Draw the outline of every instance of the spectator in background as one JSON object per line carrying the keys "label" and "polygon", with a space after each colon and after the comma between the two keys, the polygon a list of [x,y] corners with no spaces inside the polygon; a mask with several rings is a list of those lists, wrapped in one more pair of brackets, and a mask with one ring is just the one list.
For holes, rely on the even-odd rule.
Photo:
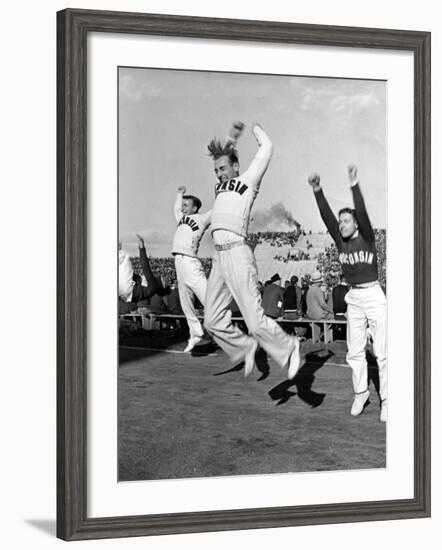
{"label": "spectator in background", "polygon": [[307,292],[306,298],[307,306],[307,317],[314,320],[333,319],[333,311],[324,299],[323,293],[320,287],[323,281],[322,275],[318,270],[312,273],[310,281],[311,285]]}
{"label": "spectator in background", "polygon": [[270,284],[265,287],[262,300],[264,312],[268,317],[275,319],[281,317],[283,312],[283,296],[284,292],[281,286],[281,277],[277,273],[272,276],[270,280]]}
{"label": "spectator in background", "polygon": [[345,301],[345,297],[350,288],[343,274],[341,274],[340,279],[340,284],[335,287],[332,292],[333,302],[333,310],[335,319],[345,319],[347,311],[347,304]]}
{"label": "spectator in background", "polygon": [[[131,262],[129,256],[120,247],[119,254],[119,313],[122,314],[132,312],[143,306],[159,289],[161,285],[157,279],[153,275],[147,255],[143,238],[139,235],[137,235],[139,243],[139,259],[142,270],[147,282],[147,286],[142,286],[140,275],[134,274]],[[131,294],[127,294],[128,288],[131,288]],[[129,274],[131,279],[129,282]]]}
{"label": "spectator in background", "polygon": [[125,302],[130,301],[132,297],[132,293],[135,283],[133,279],[133,269],[129,254],[123,250],[121,242],[119,242],[119,275],[118,279],[119,287],[119,295],[120,301]]}
{"label": "spectator in background", "polygon": [[295,275],[291,277],[289,286],[286,289],[284,293],[283,299],[284,317],[289,318],[297,318],[301,312],[302,292],[301,288],[297,285],[299,278]]}
{"label": "spectator in background", "polygon": [[294,319],[298,317],[298,302],[296,290],[295,285],[296,284],[295,279],[297,277],[292,277],[287,287],[284,291],[283,297],[283,301],[284,317],[288,319]]}
{"label": "spectator in background", "polygon": [[330,310],[333,311],[333,303],[332,294],[330,289],[324,282],[320,287],[322,292],[323,292],[324,299],[327,304],[328,305]]}
{"label": "spectator in background", "polygon": [[184,314],[181,306],[177,284],[175,279],[170,286],[170,293],[166,297],[167,307],[169,312],[175,314],[180,315]]}

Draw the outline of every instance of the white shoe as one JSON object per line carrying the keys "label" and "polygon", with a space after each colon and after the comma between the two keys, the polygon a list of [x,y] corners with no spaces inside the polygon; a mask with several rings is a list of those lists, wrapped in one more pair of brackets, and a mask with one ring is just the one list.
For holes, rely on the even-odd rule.
{"label": "white shoe", "polygon": [[203,339],[204,338],[196,336],[194,337],[189,338],[187,345],[184,350],[184,353],[187,353],[193,350],[195,346],[199,344]]}
{"label": "white shoe", "polygon": [[381,407],[380,420],[382,422],[386,422],[387,420],[387,402],[385,398],[381,403]]}
{"label": "white shoe", "polygon": [[351,414],[352,416],[356,416],[360,415],[363,411],[365,405],[368,400],[370,394],[368,389],[364,392],[359,394],[356,394],[353,402],[351,410]]}
{"label": "white shoe", "polygon": [[296,375],[300,367],[301,360],[300,355],[300,344],[299,339],[295,336],[295,346],[290,356],[289,360],[288,375],[287,375],[289,380],[293,379]]}
{"label": "white shoe", "polygon": [[258,343],[254,340],[252,340],[250,347],[245,356],[244,360],[245,364],[244,369],[244,377],[248,377],[253,370],[255,366],[255,356],[258,345]]}

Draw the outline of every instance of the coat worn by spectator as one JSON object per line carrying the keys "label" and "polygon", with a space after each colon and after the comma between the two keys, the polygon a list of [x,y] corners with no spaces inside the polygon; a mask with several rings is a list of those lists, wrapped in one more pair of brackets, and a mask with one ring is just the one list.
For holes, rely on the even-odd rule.
{"label": "coat worn by spectator", "polygon": [[325,300],[324,295],[319,285],[322,283],[322,275],[317,271],[311,275],[311,285],[307,292],[306,298],[307,308],[307,317],[316,320],[329,319],[333,318],[333,309]]}
{"label": "coat worn by spectator", "polygon": [[347,304],[345,301],[345,297],[348,292],[351,288],[346,284],[341,283],[334,288],[332,292],[333,302],[333,310],[336,318],[343,318],[347,311]]}
{"label": "coat worn by spectator", "polygon": [[280,280],[279,274],[274,274],[271,279],[271,284],[270,284],[264,288],[263,296],[262,301],[264,311],[266,315],[272,318],[277,318],[283,315],[283,306],[284,292],[283,288],[276,283]]}

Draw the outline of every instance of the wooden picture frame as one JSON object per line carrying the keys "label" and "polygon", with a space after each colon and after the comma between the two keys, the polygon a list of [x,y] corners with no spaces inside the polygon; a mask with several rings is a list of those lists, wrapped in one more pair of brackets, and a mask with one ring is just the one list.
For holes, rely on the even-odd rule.
{"label": "wooden picture frame", "polygon": [[[66,9],[57,14],[57,192],[57,247],[58,253],[57,297],[58,301],[57,370],[57,536],[65,540],[73,540],[260,528],[425,517],[430,515],[430,284],[430,33],[422,32],[256,21]],[[86,225],[87,187],[86,101],[87,97],[87,37],[90,32],[138,34],[199,38],[206,38],[411,51],[414,57],[414,185],[415,197],[414,336],[415,340],[414,371],[415,394],[414,413],[414,499],[317,505],[95,518],[87,518],[87,409],[87,229]]]}

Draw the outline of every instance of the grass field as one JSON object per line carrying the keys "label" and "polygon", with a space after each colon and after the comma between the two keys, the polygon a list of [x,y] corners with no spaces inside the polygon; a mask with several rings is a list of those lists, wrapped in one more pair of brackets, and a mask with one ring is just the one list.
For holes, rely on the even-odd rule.
{"label": "grass field", "polygon": [[198,355],[182,354],[183,342],[148,338],[145,332],[120,342],[119,394],[119,481],[336,470],[383,468],[386,464],[385,424],[379,421],[379,401],[376,390],[376,367],[369,367],[371,402],[361,416],[354,418],[348,413],[352,402],[351,371],[345,364],[345,343],[339,342],[326,346],[304,343],[301,348],[305,363],[293,381],[286,381],[286,372],[260,352],[257,369],[245,380],[242,365],[232,367],[226,355],[220,350],[202,349]]}

